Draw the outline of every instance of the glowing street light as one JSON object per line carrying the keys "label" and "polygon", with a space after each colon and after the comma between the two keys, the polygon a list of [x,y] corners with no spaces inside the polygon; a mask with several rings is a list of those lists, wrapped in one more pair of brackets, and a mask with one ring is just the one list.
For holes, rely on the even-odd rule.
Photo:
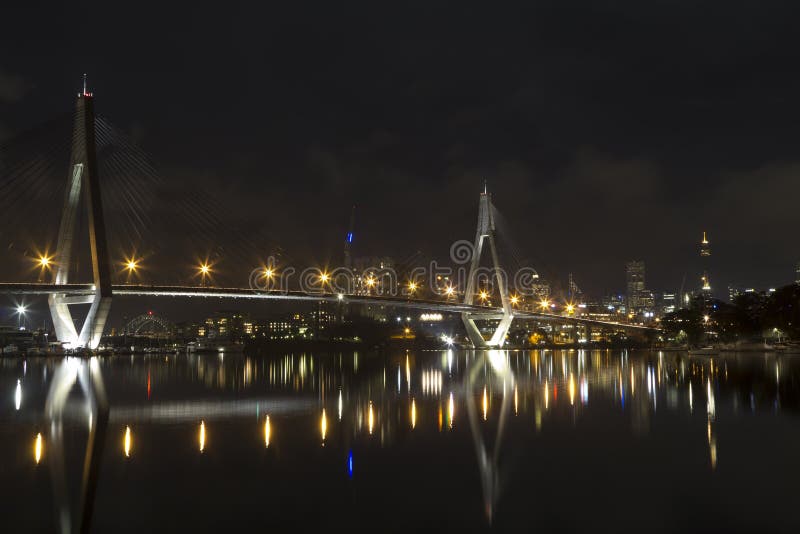
{"label": "glowing street light", "polygon": [[45,255],[41,255],[38,259],[38,264],[43,268],[48,268],[50,265],[51,261],[51,257],[49,257]]}
{"label": "glowing street light", "polygon": [[486,291],[482,291],[479,293],[479,297],[482,301],[486,301],[488,298],[488,294]]}
{"label": "glowing street light", "polygon": [[198,271],[201,277],[202,285],[205,288],[207,278],[209,278],[212,272],[211,265],[207,262],[203,262],[198,267]]}
{"label": "glowing street light", "polygon": [[539,304],[543,311],[549,309],[550,305],[549,301],[546,299],[542,299]]}
{"label": "glowing street light", "polygon": [[410,293],[414,293],[417,290],[418,286],[414,281],[409,281],[408,285],[408,289]]}
{"label": "glowing street light", "polygon": [[327,284],[330,280],[330,276],[331,275],[326,272],[321,272],[319,276],[319,281],[322,285]]}
{"label": "glowing street light", "polygon": [[28,308],[24,305],[20,304],[16,306],[16,313],[18,317],[18,328],[22,328],[22,322]]}
{"label": "glowing street light", "polygon": [[511,304],[515,306],[518,305],[518,304],[520,300],[518,296],[516,295],[512,295],[510,298],[510,300]]}
{"label": "glowing street light", "polygon": [[567,304],[566,309],[567,313],[570,314],[574,314],[575,306],[572,304]]}
{"label": "glowing street light", "polygon": [[452,297],[455,293],[455,288],[451,285],[450,285],[445,288],[445,295],[448,297]]}

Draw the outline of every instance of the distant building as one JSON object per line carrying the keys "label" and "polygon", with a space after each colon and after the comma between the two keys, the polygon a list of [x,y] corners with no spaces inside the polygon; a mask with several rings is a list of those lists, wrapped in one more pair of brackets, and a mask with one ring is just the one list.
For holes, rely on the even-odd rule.
{"label": "distant building", "polygon": [[729,300],[731,303],[734,302],[737,297],[743,293],[743,291],[741,288],[733,286],[729,286],[728,289]]}
{"label": "distant building", "polygon": [[623,295],[608,295],[602,298],[602,303],[603,307],[612,312],[618,314],[623,314],[627,313],[626,300]]}
{"label": "distant building", "polygon": [[642,307],[642,299],[645,295],[645,263],[642,261],[629,261],[626,266],[627,298],[628,309],[630,313],[638,313]]}
{"label": "distant building", "polygon": [[795,283],[800,285],[800,260],[796,265],[795,279]]}
{"label": "distant building", "polygon": [[[219,311],[214,313],[206,319],[203,326],[197,330],[199,337],[204,337],[212,339],[223,339],[238,340],[245,336],[246,332],[245,324],[252,324],[240,311]],[[250,327],[252,332],[252,325]]]}
{"label": "distant building", "polygon": [[667,292],[662,292],[657,300],[657,310],[658,314],[663,315],[674,312],[678,309],[678,299],[675,293]]}
{"label": "distant building", "polygon": [[[703,273],[701,277],[701,283],[702,281],[701,289],[704,294],[704,299],[710,295],[711,289],[710,279],[708,273],[708,260],[703,259]],[[700,246],[700,254],[701,258],[706,258],[711,256],[710,242],[708,241],[706,232],[704,230],[702,240]]]}
{"label": "distant building", "polygon": [[396,289],[396,285],[398,281],[396,278],[394,258],[389,257],[361,257],[353,259],[352,268],[354,275],[351,291],[356,295],[378,295],[389,294]]}
{"label": "distant building", "polygon": [[700,247],[700,253],[701,257],[707,257],[711,255],[710,243],[707,238],[706,232],[704,230],[703,236]]}

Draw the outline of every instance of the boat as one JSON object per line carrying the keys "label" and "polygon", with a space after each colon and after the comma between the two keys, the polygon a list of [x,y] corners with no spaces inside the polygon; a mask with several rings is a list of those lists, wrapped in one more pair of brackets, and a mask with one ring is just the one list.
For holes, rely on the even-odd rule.
{"label": "boat", "polygon": [[191,354],[196,353],[242,353],[244,350],[244,345],[239,342],[233,342],[225,340],[205,340],[201,341],[191,342],[187,344],[186,349],[187,353]]}

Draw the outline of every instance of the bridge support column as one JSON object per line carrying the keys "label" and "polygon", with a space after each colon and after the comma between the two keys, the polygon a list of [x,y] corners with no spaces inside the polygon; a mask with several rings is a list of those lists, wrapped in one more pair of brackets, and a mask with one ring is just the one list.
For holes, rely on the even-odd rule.
{"label": "bridge support column", "polygon": [[477,229],[464,299],[464,304],[473,305],[475,297],[480,267],[480,261],[484,243],[488,240],[492,262],[492,272],[497,282],[501,299],[502,309],[498,326],[488,340],[483,336],[475,323],[475,319],[498,318],[496,314],[478,314],[471,312],[462,312],[462,318],[468,337],[475,348],[499,348],[504,344],[506,336],[513,320],[513,316],[508,291],[507,281],[500,267],[495,241],[495,225],[493,220],[491,198],[485,189],[480,197]]}
{"label": "bridge support column", "polygon": [[[50,295],[48,301],[56,335],[66,348],[84,347],[94,349],[99,344],[110,309],[112,294],[108,253],[96,156],[95,135],[95,119],[92,94],[87,92],[84,86],[84,91],[77,98],[72,144],[72,152],[65,201],[60,225],[56,255],[56,266],[53,283],[57,285],[67,284],[73,261],[75,230],[80,213],[81,192],[88,214],[88,226],[94,285],[94,295],[81,299],[70,298],[63,294],[55,293]],[[90,307],[80,332],[76,328],[69,308],[70,304],[89,304]]]}

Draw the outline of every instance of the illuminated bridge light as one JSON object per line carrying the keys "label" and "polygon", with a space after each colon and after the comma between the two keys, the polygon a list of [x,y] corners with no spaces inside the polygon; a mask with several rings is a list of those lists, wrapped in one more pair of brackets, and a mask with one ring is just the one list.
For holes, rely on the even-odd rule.
{"label": "illuminated bridge light", "polygon": [[123,449],[125,457],[130,457],[132,447],[132,443],[131,432],[130,426],[126,426],[123,441]]}
{"label": "illuminated bridge light", "polygon": [[199,432],[198,440],[199,444],[199,450],[202,454],[204,452],[206,441],[206,430],[205,426],[204,421],[201,421]]}
{"label": "illuminated bridge light", "polygon": [[448,404],[448,424],[449,428],[453,429],[455,408],[454,405],[454,397],[453,392],[450,392]]}
{"label": "illuminated bridge light", "polygon": [[14,396],[15,408],[18,412],[21,406],[22,396],[22,391],[21,382],[18,378],[17,382]]}
{"label": "illuminated bridge light", "polygon": [[34,444],[34,457],[36,464],[39,464],[42,458],[43,454],[43,439],[41,433],[37,433]]}
{"label": "illuminated bridge light", "polygon": [[348,453],[347,463],[347,467],[348,477],[351,478],[353,477],[354,464],[353,459],[353,454],[351,449]]}
{"label": "illuminated bridge light", "polygon": [[264,433],[265,447],[269,449],[271,434],[271,429],[270,418],[268,414],[265,419],[264,427],[263,431]]}
{"label": "illuminated bridge light", "polygon": [[374,434],[373,433],[374,425],[374,413],[372,401],[369,401],[368,414],[368,430],[370,435]]}
{"label": "illuminated bridge light", "polygon": [[323,408],[321,416],[320,424],[321,436],[323,447],[326,439],[327,429],[327,421],[326,412],[324,408]]}

